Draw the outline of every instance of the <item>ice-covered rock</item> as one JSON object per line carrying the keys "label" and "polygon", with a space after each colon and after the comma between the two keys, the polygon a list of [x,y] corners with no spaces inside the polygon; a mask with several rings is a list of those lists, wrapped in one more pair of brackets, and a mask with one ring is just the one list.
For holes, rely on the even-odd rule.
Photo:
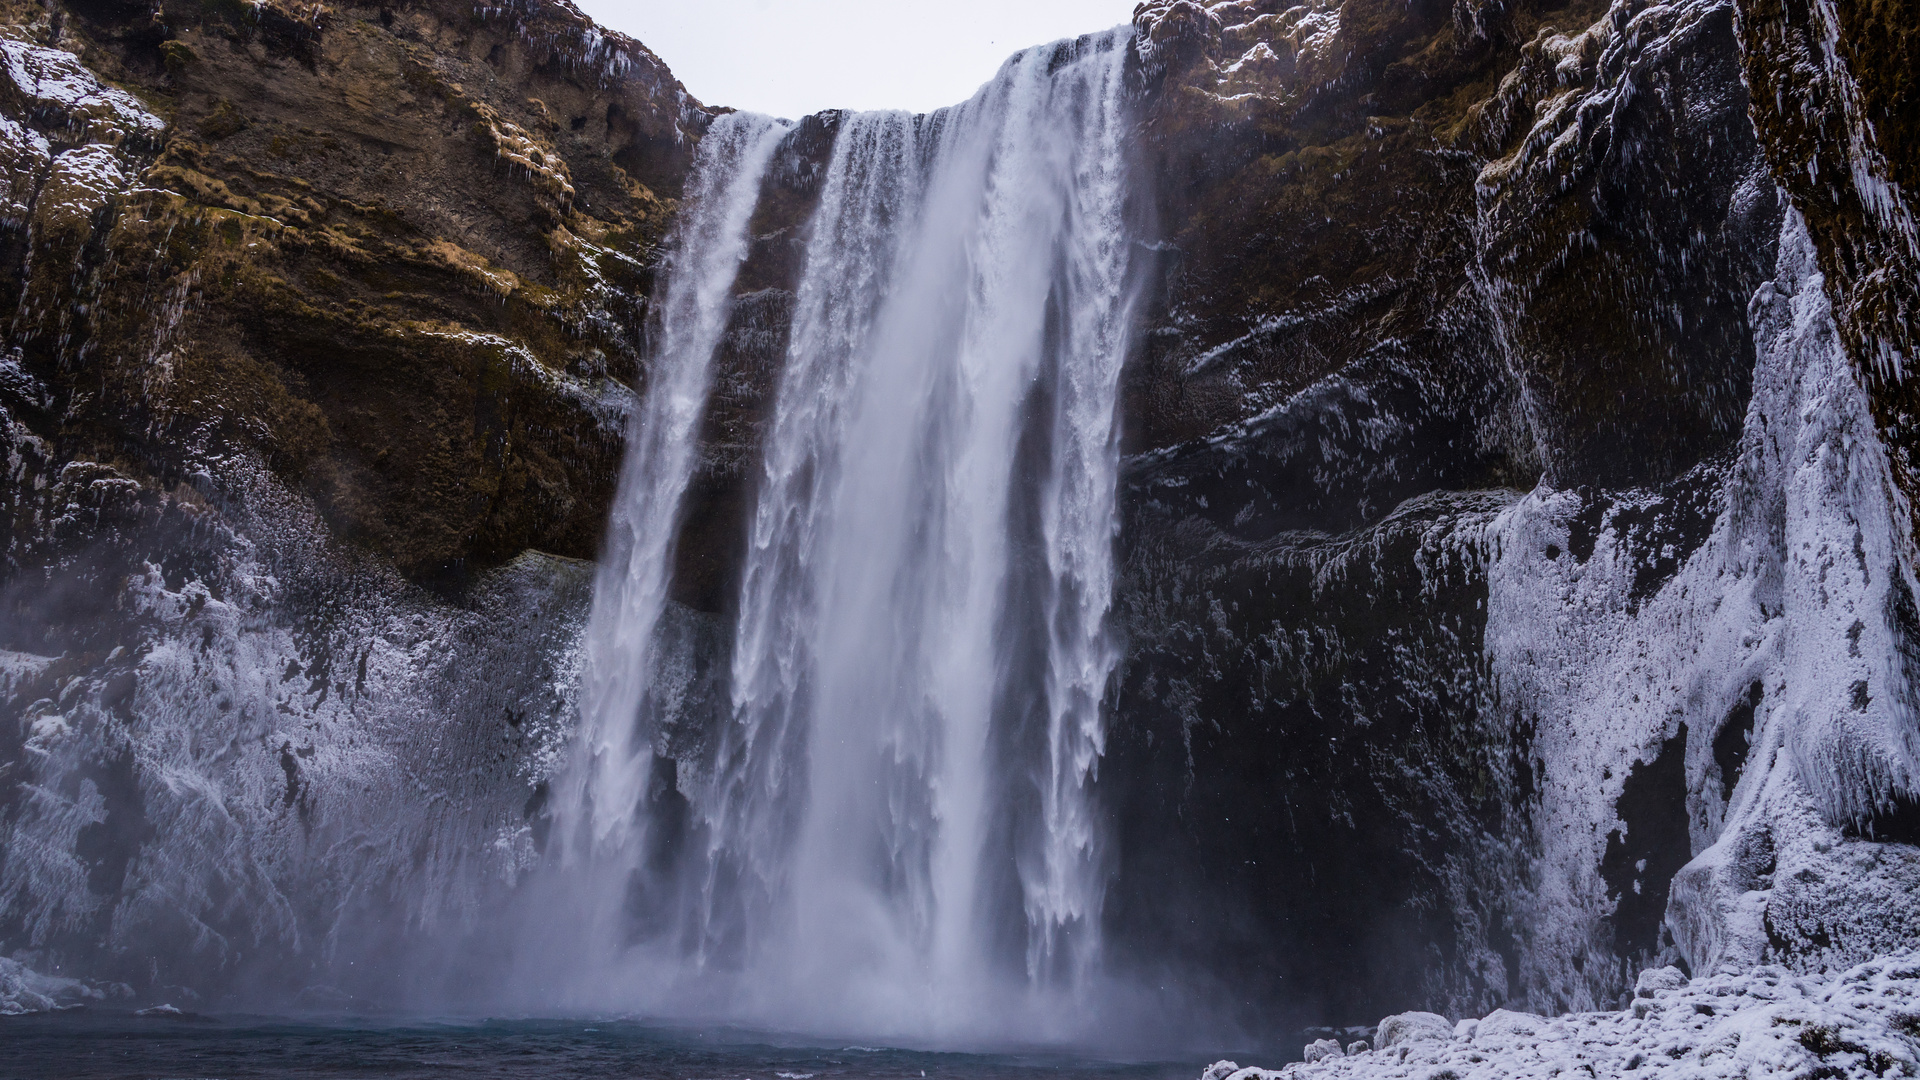
{"label": "ice-covered rock", "polygon": [[[86,929],[111,942],[173,940],[174,928],[222,905],[248,912],[247,933],[295,947],[326,938],[355,908],[343,900],[370,878],[408,882],[398,894],[457,919],[487,883],[516,881],[536,856],[527,800],[564,750],[573,712],[575,650],[590,577],[586,565],[531,553],[474,579],[461,607],[446,606],[327,543],[310,509],[244,459],[216,463],[232,497],[225,522],[198,519],[221,573],[184,581],[149,563],[119,584],[132,629],[82,663],[12,654],[0,660],[0,684],[27,706],[29,744],[15,773],[42,795],[11,814],[0,831],[0,890],[26,927],[29,947]],[[145,489],[110,467],[78,461],[62,467],[48,486],[51,529],[86,538],[106,524],[140,523]],[[103,827],[132,838],[116,877],[89,870],[74,848]],[[329,623],[290,626],[280,605],[289,594],[329,596]],[[160,958],[189,972],[233,945],[207,934],[199,950]],[[388,843],[364,845],[346,838],[377,835]],[[350,930],[335,948],[357,948]]]}
{"label": "ice-covered rock", "polygon": [[1499,1009],[1492,1012],[1475,1026],[1473,1037],[1475,1041],[1527,1038],[1539,1033],[1544,1022],[1542,1018],[1532,1014],[1503,1009]]}
{"label": "ice-covered rock", "polygon": [[1332,1039],[1320,1039],[1304,1046],[1304,1060],[1310,1063],[1317,1062],[1330,1058],[1343,1057],[1345,1052],[1337,1041]]}
{"label": "ice-covered rock", "polygon": [[1518,503],[1501,524],[1489,578],[1488,652],[1504,698],[1540,720],[1531,737],[1538,773],[1540,849],[1525,906],[1536,936],[1519,969],[1531,1002],[1554,1001],[1588,1009],[1618,1002],[1625,971],[1607,967],[1609,954],[1660,966],[1679,955],[1697,973],[1770,961],[1841,968],[1911,943],[1920,921],[1920,852],[1891,843],[1920,776],[1911,741],[1911,566],[1909,512],[1897,496],[1884,445],[1872,431],[1871,404],[1838,338],[1805,222],[1793,213],[1782,223],[1776,279],[1758,288],[1749,307],[1756,352],[1752,395],[1733,468],[1719,468],[1697,509],[1652,490],[1597,495],[1542,487]]}
{"label": "ice-covered rock", "polygon": [[1637,979],[1634,992],[1636,998],[1654,998],[1660,991],[1674,990],[1684,988],[1689,982],[1688,977],[1676,967],[1668,966],[1644,971]]}
{"label": "ice-covered rock", "polygon": [[1920,1007],[1920,950],[1907,949],[1836,974],[1797,977],[1780,966],[1766,966],[1678,982],[1655,971],[1657,1000],[1636,1002],[1652,1008],[1573,1014],[1552,1019],[1499,1010],[1480,1021],[1472,1038],[1406,1040],[1396,1054],[1316,1055],[1278,1071],[1283,1080],[1420,1080],[1445,1076],[1458,1080],[1527,1080],[1559,1076],[1724,1078],[1775,1077],[1860,1078],[1913,1075],[1920,1066],[1920,1048],[1914,1034]]}
{"label": "ice-covered rock", "polygon": [[16,959],[0,957],[0,1016],[40,1012],[102,998],[104,994],[75,979],[42,974]]}
{"label": "ice-covered rock", "polygon": [[1375,1040],[1379,1048],[1383,1050],[1421,1040],[1447,1040],[1453,1035],[1453,1026],[1445,1017],[1429,1012],[1411,1011],[1383,1018],[1379,1023]]}

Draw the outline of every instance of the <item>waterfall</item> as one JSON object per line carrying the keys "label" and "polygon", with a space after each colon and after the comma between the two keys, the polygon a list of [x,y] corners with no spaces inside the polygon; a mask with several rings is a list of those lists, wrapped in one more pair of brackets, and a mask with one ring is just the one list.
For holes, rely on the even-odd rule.
{"label": "waterfall", "polygon": [[702,141],[687,192],[687,209],[673,235],[660,302],[658,345],[641,404],[629,424],[627,450],[596,583],[587,643],[588,662],[574,762],[565,777],[559,820],[569,829],[564,848],[571,854],[631,850],[635,808],[645,795],[650,758],[641,714],[652,664],[651,650],[666,597],[675,530],[682,501],[696,462],[698,425],[710,395],[714,355],[731,309],[731,288],[748,250],[747,230],[764,174],[787,125],[756,115],[735,113],[718,118]]}
{"label": "waterfall", "polygon": [[[1097,973],[1104,862],[1090,791],[1103,747],[1102,700],[1118,656],[1107,625],[1113,586],[1118,380],[1132,314],[1123,166],[1125,29],[1019,53],[970,102],[925,116],[883,111],[842,116],[811,223],[745,547],[730,668],[731,707],[703,760],[672,763],[688,806],[683,867],[673,882],[609,876],[610,889],[654,889],[648,909],[671,908],[669,937],[611,962],[636,966],[654,1007],[693,1007],[789,1026],[934,1037],[977,1031],[1050,1033]],[[696,182],[666,293],[660,382],[648,390],[596,594],[591,664],[569,817],[593,832],[574,845],[609,852],[644,800],[650,761],[641,713],[677,506],[687,480],[699,407],[773,128],[735,118],[706,137]]]}

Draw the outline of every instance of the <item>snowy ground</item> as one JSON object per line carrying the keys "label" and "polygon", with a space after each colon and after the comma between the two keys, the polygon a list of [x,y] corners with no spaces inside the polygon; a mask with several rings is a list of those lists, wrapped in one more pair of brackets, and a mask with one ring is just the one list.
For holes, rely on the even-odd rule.
{"label": "snowy ground", "polygon": [[1308,1047],[1308,1061],[1269,1071],[1219,1061],[1201,1080],[1333,1080],[1337,1078],[1407,1078],[1411,1080],[1478,1080],[1568,1077],[1794,1078],[1810,1079],[1920,1076],[1920,951],[1907,949],[1836,974],[1797,976],[1776,965],[1688,980],[1675,968],[1644,972],[1630,1008],[1620,1012],[1579,1013],[1553,1019],[1499,1010],[1483,1019],[1450,1024],[1434,1014],[1414,1013],[1384,1019],[1376,1032],[1383,1048],[1343,1053],[1330,1040]]}

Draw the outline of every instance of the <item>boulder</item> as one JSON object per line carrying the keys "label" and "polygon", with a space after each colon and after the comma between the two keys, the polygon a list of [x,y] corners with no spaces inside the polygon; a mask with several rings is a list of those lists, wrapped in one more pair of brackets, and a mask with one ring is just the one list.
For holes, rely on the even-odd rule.
{"label": "boulder", "polygon": [[1639,976],[1635,984],[1634,997],[1639,998],[1651,998],[1661,991],[1682,989],[1690,983],[1689,978],[1676,967],[1669,966],[1661,968],[1644,970]]}
{"label": "boulder", "polygon": [[1380,1049],[1385,1050],[1395,1046],[1422,1040],[1447,1040],[1451,1038],[1454,1028],[1452,1023],[1438,1014],[1415,1011],[1388,1016],[1380,1021],[1376,1036],[1376,1041]]}
{"label": "boulder", "polygon": [[1319,1039],[1305,1046],[1303,1056],[1306,1063],[1312,1064],[1331,1058],[1346,1056],[1339,1043],[1332,1039]]}
{"label": "boulder", "polygon": [[1491,1013],[1476,1025],[1474,1036],[1476,1042],[1513,1036],[1529,1037],[1537,1034],[1545,1024],[1542,1017],[1531,1014],[1500,1009]]}

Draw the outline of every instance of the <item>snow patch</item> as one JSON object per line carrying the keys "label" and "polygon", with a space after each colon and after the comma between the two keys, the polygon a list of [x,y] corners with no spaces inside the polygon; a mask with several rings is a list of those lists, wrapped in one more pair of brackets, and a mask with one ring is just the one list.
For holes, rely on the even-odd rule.
{"label": "snow patch", "polygon": [[151,113],[137,97],[121,89],[104,85],[74,54],[24,41],[0,38],[0,77],[9,89],[23,100],[31,120],[65,126],[82,134],[86,140],[119,146],[131,142],[154,145],[165,130],[165,122]]}
{"label": "snow patch", "polygon": [[1278,1070],[1244,1069],[1224,1060],[1207,1069],[1201,1080],[1544,1080],[1554,1076],[1645,1077],[1669,1076],[1711,1080],[1772,1076],[1860,1078],[1913,1074],[1920,1065],[1920,952],[1907,949],[1833,975],[1799,977],[1775,965],[1687,980],[1676,971],[1652,973],[1642,979],[1644,994],[1623,1011],[1578,1013],[1551,1019],[1501,1010],[1449,1034],[1350,1054],[1325,1053]]}
{"label": "snow patch", "polygon": [[52,157],[50,144],[45,136],[23,125],[11,117],[0,116],[0,219],[9,224],[20,224],[30,215],[33,199]]}

